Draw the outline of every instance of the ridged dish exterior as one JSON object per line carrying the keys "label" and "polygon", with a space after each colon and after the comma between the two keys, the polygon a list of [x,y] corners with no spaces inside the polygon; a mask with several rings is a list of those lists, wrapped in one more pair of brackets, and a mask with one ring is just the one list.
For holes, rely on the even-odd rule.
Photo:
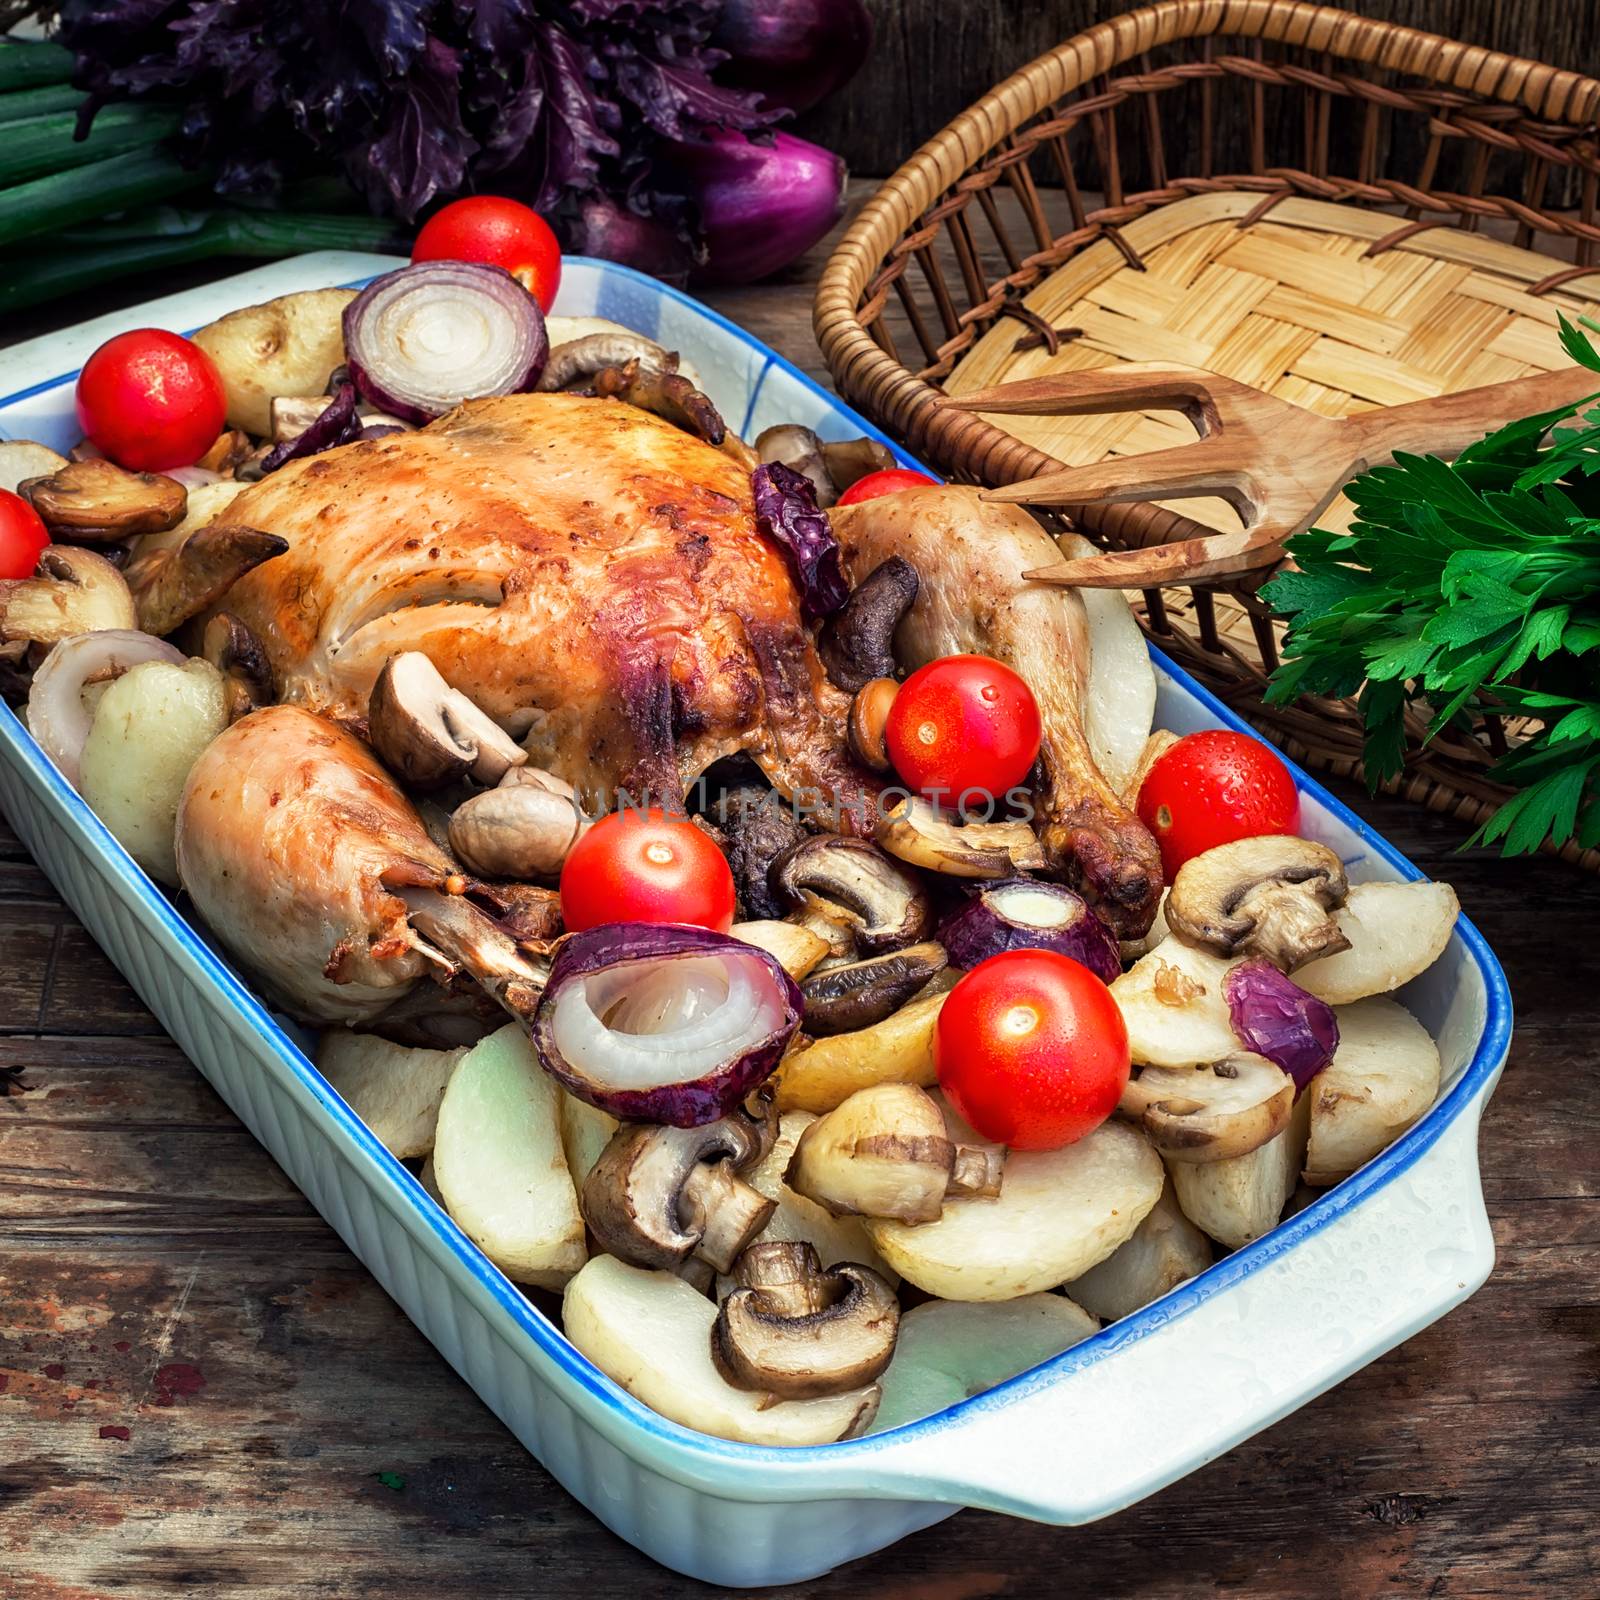
{"label": "ridged dish exterior", "polygon": [[[1466,923],[1439,964],[1402,995],[1441,1040],[1446,1082],[1434,1111],[1387,1153],[1296,1217],[1145,1310],[1002,1388],[920,1423],[859,1442],[794,1451],[763,1450],[704,1438],[654,1417],[597,1373],[494,1271],[400,1165],[387,1156],[204,943],[188,929],[42,757],[12,714],[0,710],[0,808],[85,925],[214,1087],[442,1354],[533,1454],[608,1527],[665,1565],[711,1582],[742,1588],[806,1580],[972,1504],[1067,1525],[1108,1515],[1205,1463],[1402,1341],[1475,1290],[1494,1262],[1476,1166],[1476,1124],[1506,1055],[1511,1014],[1500,968]],[[689,351],[731,423],[748,436],[777,420],[804,420],[833,438],[871,430],[795,370],[703,308],[624,269],[574,261],[564,269],[561,313],[610,315]],[[70,444],[71,375],[91,349],[119,328],[155,323],[187,330],[226,310],[289,290],[363,281],[393,262],[327,253],[282,263],[0,354],[0,435]],[[1416,875],[1386,846],[1308,780],[1300,778],[1307,829],[1338,848],[1355,878]],[[1159,721],[1180,731],[1231,722],[1227,712],[1161,661]]]}

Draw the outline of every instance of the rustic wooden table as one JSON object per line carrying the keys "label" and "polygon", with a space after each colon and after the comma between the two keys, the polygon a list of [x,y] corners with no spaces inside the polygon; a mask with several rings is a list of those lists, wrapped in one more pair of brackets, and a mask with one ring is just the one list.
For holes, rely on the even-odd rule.
{"label": "rustic wooden table", "polygon": [[[307,1597],[669,1596],[695,1592],[604,1530],[528,1457],[393,1305],[181,1056],[0,823],[0,1067],[17,1075],[0,1107],[0,1600],[154,1600],[180,1591],[271,1600]],[[803,1589],[807,1596],[1135,1595],[1170,1600],[1228,1590],[1252,1596],[1588,1597],[1597,1594],[1594,1475],[1600,1439],[1600,1084],[1592,1078],[1600,1020],[1595,883],[1555,863],[1457,854],[1458,828],[1344,787],[1342,795],[1433,875],[1450,879],[1507,967],[1520,1014],[1510,1065],[1482,1126],[1484,1181],[1501,1259],[1491,1282],[1461,1310],[1227,1457],[1122,1515],[1085,1530],[1060,1530],[969,1512]],[[715,305],[825,380],[808,326],[817,251],[779,284],[707,296]],[[21,338],[66,319],[57,308],[6,329]],[[108,290],[101,308],[161,291],[144,285]]]}

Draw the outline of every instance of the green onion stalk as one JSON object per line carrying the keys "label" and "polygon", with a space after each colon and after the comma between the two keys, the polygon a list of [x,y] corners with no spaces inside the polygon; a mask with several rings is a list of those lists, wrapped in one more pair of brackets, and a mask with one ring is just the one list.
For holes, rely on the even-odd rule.
{"label": "green onion stalk", "polygon": [[97,227],[73,229],[61,238],[60,248],[0,261],[0,315],[131,274],[227,256],[278,258],[320,248],[409,253],[409,235],[392,220],[367,216],[255,211],[180,211],[164,208]]}

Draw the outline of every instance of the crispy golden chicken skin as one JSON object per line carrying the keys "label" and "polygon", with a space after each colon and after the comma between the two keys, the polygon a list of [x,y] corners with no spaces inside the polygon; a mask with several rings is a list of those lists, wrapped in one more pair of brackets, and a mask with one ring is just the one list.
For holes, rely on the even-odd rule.
{"label": "crispy golden chicken skin", "polygon": [[748,475],[730,458],[646,412],[618,402],[563,394],[524,394],[470,402],[426,429],[345,447],[284,467],[237,497],[228,520],[281,536],[290,548],[239,581],[227,595],[227,608],[262,639],[285,698],[338,717],[360,716],[383,662],[398,651],[424,651],[447,679],[528,744],[533,762],[571,781],[591,805],[612,802],[616,791],[676,799],[718,757],[747,750],[784,794],[813,789],[858,806],[873,787],[844,751],[847,698],[826,681],[782,553],[756,529]]}

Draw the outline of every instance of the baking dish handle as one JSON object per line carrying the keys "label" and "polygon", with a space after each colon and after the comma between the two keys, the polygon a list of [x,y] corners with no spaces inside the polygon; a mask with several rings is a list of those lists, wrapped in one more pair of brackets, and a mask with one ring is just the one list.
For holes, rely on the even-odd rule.
{"label": "baking dish handle", "polygon": [[1468,1297],[1488,1277],[1495,1255],[1478,1176],[1476,1131],[1489,1083],[1434,1142],[1364,1196],[1360,1175],[1255,1247],[1268,1257],[1253,1270],[1241,1251],[1159,1303],[1160,1324],[1148,1331],[1133,1323],[1115,1326],[1035,1375],[938,1423],[883,1438],[874,1476],[892,1474],[897,1494],[911,1493],[1060,1524],[1081,1524],[1120,1510],[1213,1459],[1391,1349]]}

